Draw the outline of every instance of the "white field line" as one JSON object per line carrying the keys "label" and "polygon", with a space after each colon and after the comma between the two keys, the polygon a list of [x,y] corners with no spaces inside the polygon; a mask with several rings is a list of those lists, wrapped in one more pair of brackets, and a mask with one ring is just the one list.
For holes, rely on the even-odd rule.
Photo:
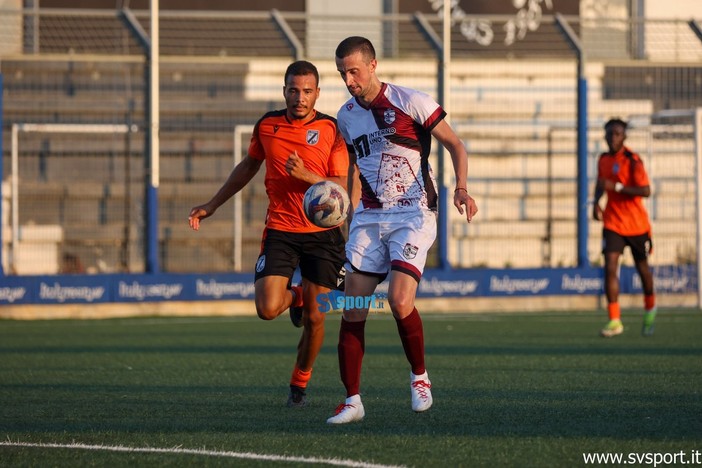
{"label": "white field line", "polygon": [[105,451],[135,453],[151,453],[180,454],[204,456],[282,462],[290,462],[314,464],[325,464],[329,465],[359,468],[400,468],[402,465],[384,465],[343,459],[274,455],[259,454],[248,452],[218,451],[202,449],[187,449],[176,447],[171,448],[115,446],[97,445],[89,445],[78,443],[65,444],[51,443],[35,443],[4,441],[0,441],[0,446],[11,447],[25,447],[71,449],[94,451]]}

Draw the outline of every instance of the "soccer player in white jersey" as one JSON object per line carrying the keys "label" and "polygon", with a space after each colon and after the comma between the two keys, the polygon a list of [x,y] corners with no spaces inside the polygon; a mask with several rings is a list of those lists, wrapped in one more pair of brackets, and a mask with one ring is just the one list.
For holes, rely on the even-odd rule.
{"label": "soccer player in white jersey", "polygon": [[[423,325],[415,304],[417,288],[423,272],[428,252],[436,237],[437,185],[428,161],[432,135],[450,152],[456,181],[452,202],[469,223],[478,210],[474,200],[467,192],[467,154],[463,144],[444,119],[447,113],[431,97],[418,91],[382,82],[376,75],[377,61],[372,43],[366,38],[354,36],[341,41],[336,50],[336,67],[352,97],[340,109],[337,116],[338,125],[350,150],[349,191],[355,208],[346,245],[347,269],[345,293],[347,297],[367,297],[373,294],[378,284],[389,275],[388,300],[411,371],[410,382],[412,409],[416,412],[426,411],[432,406],[431,384],[425,367]],[[335,415],[326,420],[331,424],[342,424],[360,420],[366,415],[360,396],[360,382],[364,345],[364,330],[369,308],[344,309],[340,330],[338,349],[341,379],[346,389],[346,401],[337,407]]]}

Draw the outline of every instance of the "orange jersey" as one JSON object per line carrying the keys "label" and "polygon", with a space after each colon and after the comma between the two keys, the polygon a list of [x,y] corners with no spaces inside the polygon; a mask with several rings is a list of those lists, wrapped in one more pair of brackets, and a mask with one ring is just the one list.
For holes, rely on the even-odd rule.
{"label": "orange jersey", "polygon": [[338,131],[336,119],[325,114],[315,111],[315,115],[311,120],[304,123],[288,119],[284,109],[267,113],[256,123],[248,152],[249,157],[265,161],[266,168],[265,185],[269,201],[266,219],[267,228],[288,232],[316,232],[325,230],[314,225],[305,216],[302,206],[304,195],[310,184],[291,177],[285,170],[285,165],[289,156],[295,152],[303,160],[306,169],[323,177],[344,177],[348,174],[349,158],[345,142]]}
{"label": "orange jersey", "polygon": [[[604,228],[615,232],[623,236],[633,236],[650,233],[651,228],[647,211],[640,196],[632,196],[618,193],[613,190],[607,190],[607,202],[603,216]],[[598,163],[598,179],[606,179],[615,182],[620,182],[625,186],[646,186],[650,184],[645,168],[638,154],[634,153],[624,146],[619,152],[613,155],[608,153],[601,154]]]}

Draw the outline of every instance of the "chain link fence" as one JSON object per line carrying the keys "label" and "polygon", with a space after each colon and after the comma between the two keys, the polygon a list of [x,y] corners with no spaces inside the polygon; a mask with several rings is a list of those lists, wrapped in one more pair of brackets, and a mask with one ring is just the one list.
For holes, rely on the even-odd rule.
{"label": "chain link fence", "polygon": [[[136,29],[148,34],[148,11],[0,10],[0,71],[3,77],[3,264],[6,274],[144,272],[144,218],[146,62]],[[450,120],[469,150],[469,188],[481,211],[470,226],[452,211],[449,216],[449,260],[454,267],[530,268],[576,265],[576,58],[550,15],[517,22],[511,17],[455,16],[452,43]],[[238,225],[233,204],[227,204],[196,233],[189,230],[186,218],[191,207],[208,200],[233,168],[235,127],[253,125],[264,112],[282,107],[283,71],[297,55],[332,49],[338,41],[333,26],[344,19],[282,12],[161,12],[161,154],[161,183],[159,189],[159,261],[164,272],[226,272],[238,267],[251,272],[259,247],[267,203],[261,173],[242,191]],[[702,107],[702,45],[693,21],[613,20],[602,23],[583,15],[566,18],[585,46],[588,87],[589,153],[594,160],[603,147],[601,125],[613,115],[633,121],[629,144],[641,154],[652,178],[653,194],[648,203],[653,222],[657,265],[680,264],[696,257],[694,210],[693,132],[679,128],[679,120],[661,117],[664,110]],[[378,72],[381,79],[416,88],[438,97],[439,60],[431,38],[441,33],[441,20],[435,15],[397,14],[362,18],[381,55]],[[347,95],[330,53],[311,58],[321,73],[319,110],[334,115]],[[17,192],[11,193],[11,126],[25,124],[70,124],[73,131],[20,132],[17,139]],[[591,222],[588,254],[592,264],[599,262],[600,226]],[[129,132],[106,134],[80,132],[83,125],[127,125]],[[17,226],[12,225],[13,194],[17,201]],[[244,135],[239,150],[245,154],[249,137]],[[438,168],[436,147],[431,163]],[[437,264],[436,252],[428,266]]]}

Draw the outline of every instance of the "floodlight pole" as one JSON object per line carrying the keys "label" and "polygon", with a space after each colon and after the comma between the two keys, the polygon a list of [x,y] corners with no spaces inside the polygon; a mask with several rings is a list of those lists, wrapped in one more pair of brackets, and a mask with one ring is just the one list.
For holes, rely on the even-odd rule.
{"label": "floodlight pole", "polygon": [[[2,203],[4,199],[3,186],[3,159],[2,155],[3,141],[3,132],[0,130],[0,278],[4,276],[3,262],[4,258],[2,245],[4,245],[2,234],[4,230],[2,223],[3,216]],[[3,97],[4,93],[3,74],[0,72],[0,129],[3,129]]]}
{"label": "floodlight pole", "polygon": [[159,266],[158,203],[158,191],[160,175],[159,166],[160,101],[159,86],[159,5],[158,0],[150,0],[150,19],[151,37],[148,36],[129,8],[123,8],[119,13],[120,17],[135,36],[144,51],[147,63],[145,67],[145,80],[147,87],[145,98],[145,167],[145,212],[144,219],[145,225],[144,240],[145,270],[150,273],[157,273],[161,270]]}
{"label": "floodlight pole", "polygon": [[[446,121],[449,122],[450,110],[450,77],[451,45],[450,41],[451,31],[451,0],[444,0],[442,13],[443,21],[443,33],[440,39],[422,13],[414,13],[414,19],[418,26],[426,36],[438,57],[438,68],[437,73],[438,83],[437,88],[438,102],[447,114]],[[448,201],[449,193],[447,187],[446,166],[445,157],[447,152],[440,144],[437,149],[437,178],[439,200],[437,229],[438,253],[439,269],[450,269],[450,263],[448,257],[448,210],[449,205]]]}
{"label": "floodlight pole", "polygon": [[[442,147],[439,154],[439,195],[438,231],[439,245],[439,263],[441,268],[446,270],[450,268],[448,243],[449,239],[449,199],[449,195],[446,158],[447,151]],[[450,124],[450,104],[451,100],[450,91],[451,67],[451,0],[444,0],[443,11],[443,33],[442,54],[440,76],[440,102],[446,114],[446,122]]]}
{"label": "floodlight pole", "polygon": [[554,18],[557,25],[575,53],[577,58],[577,182],[577,266],[583,268],[589,266],[589,260],[587,251],[588,239],[588,184],[587,161],[588,150],[587,145],[588,118],[587,103],[587,82],[584,71],[585,57],[584,50],[578,37],[560,13],[556,13]]}
{"label": "floodlight pole", "polygon": [[697,286],[697,308],[702,310],[702,288],[700,284],[702,275],[702,189],[699,184],[702,184],[702,107],[699,107],[694,110],[693,115],[694,122],[693,123],[695,159],[695,173],[696,221],[696,264]]}
{"label": "floodlight pole", "polygon": [[11,131],[11,169],[12,173],[11,182],[11,220],[12,226],[11,237],[11,255],[9,264],[11,273],[17,270],[16,266],[19,235],[19,221],[18,210],[19,204],[18,195],[19,175],[18,177],[19,161],[18,144],[19,124],[12,124]]}
{"label": "floodlight pole", "polygon": [[150,12],[151,42],[149,50],[149,84],[148,88],[149,96],[148,112],[149,116],[147,140],[148,138],[148,149],[146,157],[146,175],[148,179],[145,191],[146,219],[146,236],[145,243],[146,271],[150,273],[156,273],[160,272],[159,261],[158,204],[158,190],[160,178],[160,167],[159,163],[160,145],[159,135],[160,131],[160,116],[159,61],[160,55],[159,32],[159,0],[150,0]]}

